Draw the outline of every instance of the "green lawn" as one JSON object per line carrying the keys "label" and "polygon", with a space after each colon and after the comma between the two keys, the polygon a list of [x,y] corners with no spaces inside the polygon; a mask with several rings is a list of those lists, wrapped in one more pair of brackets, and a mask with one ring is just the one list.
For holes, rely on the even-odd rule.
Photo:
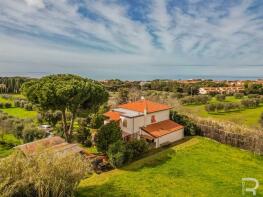
{"label": "green lawn", "polygon": [[[192,114],[195,114],[202,117],[210,117],[216,119],[229,121],[234,122],[238,124],[243,124],[253,128],[260,127],[259,120],[260,116],[263,111],[263,104],[261,104],[260,107],[253,109],[246,109],[238,111],[226,112],[212,113],[208,113],[205,109],[205,105],[187,105],[182,107]],[[236,99],[233,97],[227,97],[225,102],[238,102],[242,101],[240,99]],[[214,97],[210,102],[218,102]]]}
{"label": "green lawn", "polygon": [[[13,105],[12,106],[11,108],[6,108],[0,109],[2,111],[7,113],[12,116],[19,118],[27,118],[36,119],[37,115],[37,112],[35,111],[28,111],[22,108],[14,107],[14,105],[13,100],[5,99],[1,97],[1,94],[0,96],[0,102],[3,103],[9,102]],[[14,98],[23,98],[23,96],[19,94],[12,94],[10,95]]]}
{"label": "green lawn", "polygon": [[28,111],[22,108],[14,107],[10,108],[8,108],[0,109],[1,110],[4,112],[5,112],[12,116],[19,118],[25,118],[23,119],[27,118],[36,119],[37,117],[37,112],[35,111]]}
{"label": "green lawn", "polygon": [[77,195],[81,197],[88,196],[180,196],[227,196],[231,197],[236,196],[241,196],[241,178],[248,177],[257,178],[262,185],[258,190],[257,196],[263,196],[263,157],[257,156],[245,151],[215,142],[206,138],[198,137],[194,137],[183,143],[164,150],[160,152],[137,161],[121,169],[115,170],[99,175],[94,174],[93,176],[84,180],[80,183]]}

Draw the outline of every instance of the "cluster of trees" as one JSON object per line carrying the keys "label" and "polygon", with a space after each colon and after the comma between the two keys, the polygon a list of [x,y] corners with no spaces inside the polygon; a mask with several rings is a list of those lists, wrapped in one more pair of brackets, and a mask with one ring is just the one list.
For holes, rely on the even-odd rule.
{"label": "cluster of trees", "polygon": [[31,105],[33,104],[23,99],[15,99],[14,101],[14,105],[15,107],[19,107],[24,109],[28,111],[32,111],[34,107],[35,106]]}
{"label": "cluster of trees", "polygon": [[128,163],[136,159],[144,154],[144,153],[148,151],[148,143],[143,140],[138,140],[134,139],[134,140],[128,142],[124,142],[122,138],[122,133],[117,123],[113,122],[110,123],[102,126],[98,131],[96,138],[96,144],[98,151],[105,153],[108,155],[111,165],[115,167],[120,167],[127,163]]}
{"label": "cluster of trees", "polygon": [[234,96],[236,99],[242,99],[244,97],[244,93],[235,93]]}
{"label": "cluster of trees", "polygon": [[211,98],[210,96],[206,95],[196,95],[194,96],[187,96],[181,99],[180,100],[181,103],[185,105],[188,104],[206,104]]}
{"label": "cluster of trees", "polygon": [[240,110],[241,108],[241,107],[240,103],[230,102],[220,102],[216,103],[211,103],[206,105],[205,108],[207,112],[217,112],[221,111],[228,112],[234,110]]}
{"label": "cluster of trees", "polygon": [[17,152],[8,157],[0,160],[0,196],[5,197],[16,197],[20,196],[27,197],[45,197],[49,196],[51,197],[74,196],[79,183],[81,180],[89,175],[91,170],[89,162],[79,155],[73,154],[59,154],[48,152],[48,154],[40,153],[30,157],[25,157],[21,152]]}
{"label": "cluster of trees", "polygon": [[258,94],[263,95],[263,85],[261,84],[246,83],[245,86],[245,90],[246,94]]}
{"label": "cluster of trees", "polygon": [[119,89],[127,89],[134,88],[139,89],[141,88],[140,83],[139,81],[122,81],[118,79],[110,79],[112,80],[103,81],[102,83],[107,90],[109,91],[116,92],[121,90]]}
{"label": "cluster of trees", "polygon": [[133,87],[129,89],[127,88],[120,88],[118,92],[118,99],[117,103],[120,104],[126,103],[130,101],[135,101],[140,99],[142,94],[140,89],[136,88],[137,87]]}
{"label": "cluster of trees", "polygon": [[152,90],[165,91],[182,93],[186,93],[190,95],[197,95],[199,92],[199,88],[202,87],[223,87],[228,86],[225,84],[227,83],[223,81],[219,83],[214,82],[211,80],[197,81],[199,82],[193,83],[181,83],[180,81],[166,80],[154,80],[150,82],[145,84],[143,87],[143,89]]}
{"label": "cluster of trees", "polygon": [[30,80],[30,78],[22,77],[0,77],[0,93],[19,93],[21,87],[23,83]]}
{"label": "cluster of trees", "polygon": [[226,99],[226,95],[222,94],[218,94],[215,96],[216,100],[220,101],[224,101]]}
{"label": "cluster of trees", "polygon": [[243,99],[241,102],[242,105],[246,108],[254,108],[259,106],[261,101],[260,99],[256,98],[252,98],[248,99]]}
{"label": "cluster of trees", "polygon": [[[73,133],[74,123],[79,113],[81,113],[84,109],[89,111],[94,112],[98,111],[99,107],[108,100],[108,94],[106,90],[103,85],[95,81],[81,77],[76,75],[64,74],[57,75],[52,75],[44,77],[38,80],[35,80],[24,83],[22,87],[22,92],[33,105],[37,105],[41,111],[45,111],[49,110],[54,111],[59,110],[61,113],[62,124],[62,128],[63,134],[68,142],[72,141]],[[70,120],[68,122],[66,114],[68,112]]]}
{"label": "cluster of trees", "polygon": [[[46,137],[47,135],[45,132],[39,129],[33,124],[32,125],[32,120],[28,120],[16,118],[12,116],[10,116],[6,113],[0,112],[0,138],[4,139],[2,138],[6,134],[11,134],[15,136],[16,138],[21,139],[25,142],[31,142],[37,139],[40,139]],[[7,145],[11,147],[18,145],[19,144],[13,143],[8,143]],[[3,139],[1,143],[5,143]]]}

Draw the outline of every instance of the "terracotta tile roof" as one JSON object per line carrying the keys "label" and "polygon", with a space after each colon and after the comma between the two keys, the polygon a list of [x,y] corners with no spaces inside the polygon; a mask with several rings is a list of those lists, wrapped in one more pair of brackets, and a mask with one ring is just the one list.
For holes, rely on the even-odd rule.
{"label": "terracotta tile roof", "polygon": [[44,149],[49,148],[55,145],[60,144],[65,142],[66,141],[62,138],[58,136],[54,136],[56,137],[50,137],[35,141],[30,143],[25,143],[27,144],[20,145],[16,147],[26,154],[32,154],[41,149]]}
{"label": "terracotta tile roof", "polygon": [[160,137],[165,135],[179,130],[183,128],[183,126],[171,120],[167,120],[152,124],[145,127],[142,127],[142,130],[146,132],[152,136],[156,138]]}
{"label": "terracotta tile roof", "polygon": [[111,121],[119,121],[120,119],[120,113],[119,112],[109,111],[105,113],[104,112],[104,116],[108,117]]}
{"label": "terracotta tile roof", "polygon": [[171,109],[171,107],[167,105],[163,104],[156,103],[151,101],[142,99],[143,100],[141,100],[134,102],[124,104],[117,106],[120,108],[122,108],[139,112],[141,112],[143,113],[145,109],[147,109],[147,113],[150,113],[165,110]]}
{"label": "terracotta tile roof", "polygon": [[55,152],[70,152],[74,153],[81,152],[83,149],[76,144],[70,144],[66,142],[65,141],[64,139],[58,136],[53,136],[55,137],[50,137],[39,140],[29,143],[17,146],[16,148],[21,150],[25,155],[33,155],[38,152],[48,151]]}

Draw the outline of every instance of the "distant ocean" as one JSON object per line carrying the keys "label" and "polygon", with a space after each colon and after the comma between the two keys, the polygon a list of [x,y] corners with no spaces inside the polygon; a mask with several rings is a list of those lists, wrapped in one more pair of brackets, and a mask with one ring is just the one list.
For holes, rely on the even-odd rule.
{"label": "distant ocean", "polygon": [[98,80],[112,79],[131,80],[143,80],[166,79],[203,79],[226,80],[248,80],[263,79],[263,65],[237,66],[203,66],[199,65],[193,66],[141,66],[137,65],[132,67],[117,67],[113,68],[109,66],[109,67],[100,68],[98,67],[79,67],[61,68],[61,70],[51,71],[45,71],[49,68],[41,68],[44,70],[40,70],[36,67],[30,70],[32,72],[27,72],[20,67],[22,69],[16,71],[9,72],[8,73],[9,69],[5,67],[2,70],[0,66],[0,76],[15,76],[40,77],[47,75],[59,73],[66,73],[77,74],[86,77]]}

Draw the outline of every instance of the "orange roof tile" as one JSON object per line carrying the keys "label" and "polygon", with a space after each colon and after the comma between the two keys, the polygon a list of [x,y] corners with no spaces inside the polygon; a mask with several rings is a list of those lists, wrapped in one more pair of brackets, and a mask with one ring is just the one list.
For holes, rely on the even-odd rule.
{"label": "orange roof tile", "polygon": [[147,126],[142,128],[142,130],[143,130],[152,136],[157,138],[173,132],[174,132],[183,128],[183,126],[171,120],[167,120],[163,121],[153,124]]}
{"label": "orange roof tile", "polygon": [[119,112],[109,111],[105,113],[104,112],[104,116],[108,117],[110,120],[115,121],[119,121],[120,119],[120,113]]}
{"label": "orange roof tile", "polygon": [[150,113],[165,110],[171,109],[171,107],[167,105],[163,104],[156,103],[151,101],[142,99],[143,100],[141,100],[134,102],[124,104],[117,106],[120,108],[122,108],[139,112],[141,112],[143,113],[145,109],[147,109],[147,113]]}

